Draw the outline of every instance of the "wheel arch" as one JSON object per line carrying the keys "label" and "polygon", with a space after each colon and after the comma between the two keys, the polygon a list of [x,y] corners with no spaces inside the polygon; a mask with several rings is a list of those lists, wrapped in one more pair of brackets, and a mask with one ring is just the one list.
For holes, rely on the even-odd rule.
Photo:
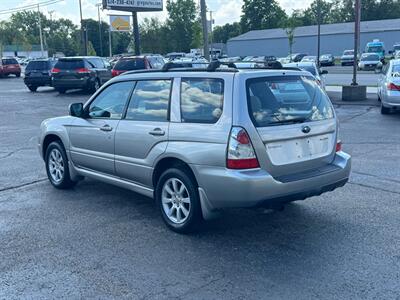
{"label": "wheel arch", "polygon": [[198,183],[194,173],[192,169],[189,164],[180,158],[179,158],[172,156],[167,156],[169,157],[164,157],[159,160],[155,165],[154,170],[152,176],[152,183],[155,191],[155,189],[158,181],[163,172],[171,168],[176,168],[181,169],[187,172],[189,176],[193,179],[197,187],[198,187]]}

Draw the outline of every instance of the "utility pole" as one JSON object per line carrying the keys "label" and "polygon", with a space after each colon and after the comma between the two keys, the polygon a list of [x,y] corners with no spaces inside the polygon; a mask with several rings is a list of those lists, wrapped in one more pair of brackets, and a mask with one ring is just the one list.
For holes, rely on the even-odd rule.
{"label": "utility pole", "polygon": [[135,49],[135,55],[140,55],[140,38],[138,22],[137,12],[132,12],[133,24],[134,43]]}
{"label": "utility pole", "polygon": [[53,10],[52,10],[48,11],[48,12],[50,16],[50,21],[54,20],[52,19],[53,13],[56,11]]}
{"label": "utility pole", "polygon": [[86,39],[83,26],[82,9],[82,7],[81,0],[79,0],[80,16],[81,34],[81,42],[83,46],[83,55],[87,55],[87,46]]}
{"label": "utility pole", "polygon": [[214,12],[210,10],[210,37],[211,53],[211,57],[212,59],[216,57],[214,55],[213,38],[213,18],[212,13]]}
{"label": "utility pole", "polygon": [[354,44],[354,54],[353,73],[353,77],[351,85],[353,86],[357,86],[358,85],[357,80],[357,70],[358,50],[359,42],[360,30],[361,4],[361,0],[355,0],[355,23]]}
{"label": "utility pole", "polygon": [[317,24],[318,29],[317,38],[317,66],[319,69],[320,65],[320,48],[321,30],[320,31],[321,24],[321,2],[322,1],[318,0],[317,5]]}
{"label": "utility pole", "polygon": [[100,8],[102,5],[102,3],[100,3],[96,4],[96,5],[98,9],[98,21],[99,25],[98,23],[99,31],[99,41],[101,57],[103,57],[103,52],[102,35],[102,30],[101,21],[100,12]]}
{"label": "utility pole", "polygon": [[203,32],[203,45],[204,55],[207,60],[211,59],[210,58],[209,48],[208,41],[208,37],[207,18],[207,12],[205,0],[200,0],[201,17]]}
{"label": "utility pole", "polygon": [[37,5],[38,11],[38,16],[39,32],[40,37],[41,53],[41,57],[44,58],[44,54],[43,39],[41,23],[40,8],[39,4]]}

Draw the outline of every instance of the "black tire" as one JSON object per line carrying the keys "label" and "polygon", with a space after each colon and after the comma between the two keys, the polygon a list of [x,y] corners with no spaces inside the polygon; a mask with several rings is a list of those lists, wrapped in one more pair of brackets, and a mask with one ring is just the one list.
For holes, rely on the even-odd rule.
{"label": "black tire", "polygon": [[15,74],[17,78],[20,78],[21,74],[22,73],[19,73]]}
{"label": "black tire", "polygon": [[28,86],[28,89],[32,92],[36,92],[36,91],[38,87],[36,86]]}
{"label": "black tire", "polygon": [[[46,170],[48,178],[50,182],[55,188],[60,189],[67,189],[71,188],[76,185],[77,182],[71,180],[69,171],[68,158],[66,154],[65,150],[61,142],[60,141],[57,141],[50,143],[46,150],[45,158]],[[64,168],[64,172],[59,181],[54,180],[54,179],[51,174],[50,168],[50,164],[49,160],[51,159],[50,156],[53,150],[54,150],[58,151],[61,155],[62,159],[62,164]]]}
{"label": "black tire", "polygon": [[56,89],[58,93],[63,94],[67,93],[66,92],[66,90],[61,88],[57,88],[59,89]]}
{"label": "black tire", "polygon": [[381,106],[381,114],[386,115],[390,114],[391,110],[390,108],[384,107],[382,104]]}
{"label": "black tire", "polygon": [[[172,168],[165,171],[160,177],[157,184],[155,194],[156,202],[158,206],[163,219],[168,228],[178,233],[189,233],[198,230],[203,220],[202,217],[201,208],[197,184],[190,174],[182,169]],[[177,179],[181,181],[185,186],[190,199],[190,206],[189,213],[187,218],[184,222],[179,224],[171,221],[164,210],[162,200],[162,195],[164,184],[170,179]]]}

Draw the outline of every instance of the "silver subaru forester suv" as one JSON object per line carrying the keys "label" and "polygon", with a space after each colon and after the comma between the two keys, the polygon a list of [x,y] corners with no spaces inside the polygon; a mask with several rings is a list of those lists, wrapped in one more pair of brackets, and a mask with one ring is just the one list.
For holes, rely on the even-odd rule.
{"label": "silver subaru forester suv", "polygon": [[112,79],[93,95],[85,104],[77,103],[70,105],[70,115],[42,121],[39,150],[45,162],[49,180],[54,187],[62,189],[72,187],[85,176],[132,190],[155,199],[156,203],[167,226],[176,232],[186,232],[197,229],[202,220],[213,218],[222,208],[249,207],[279,208],[290,202],[321,194],[342,186],[348,181],[351,165],[351,157],[341,150],[341,144],[338,140],[338,122],[329,98],[309,72],[288,69],[256,70],[240,70],[232,68],[210,68],[202,70],[190,69],[170,69],[155,71],[132,72]]}

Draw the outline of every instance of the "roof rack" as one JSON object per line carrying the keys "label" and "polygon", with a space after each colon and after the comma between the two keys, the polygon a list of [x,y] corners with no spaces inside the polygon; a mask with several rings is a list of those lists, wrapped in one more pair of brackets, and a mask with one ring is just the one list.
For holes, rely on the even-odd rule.
{"label": "roof rack", "polygon": [[281,63],[277,61],[255,62],[249,62],[252,63],[259,64],[254,67],[239,67],[234,64],[237,63],[241,63],[241,61],[235,62],[223,62],[217,61],[211,61],[206,68],[196,68],[192,65],[203,65],[208,64],[203,62],[168,62],[164,65],[162,69],[158,69],[136,70],[126,72],[121,75],[138,74],[144,73],[167,72],[172,72],[176,71],[183,72],[239,72],[239,70],[284,70],[301,71],[301,69],[296,67],[283,67]]}

